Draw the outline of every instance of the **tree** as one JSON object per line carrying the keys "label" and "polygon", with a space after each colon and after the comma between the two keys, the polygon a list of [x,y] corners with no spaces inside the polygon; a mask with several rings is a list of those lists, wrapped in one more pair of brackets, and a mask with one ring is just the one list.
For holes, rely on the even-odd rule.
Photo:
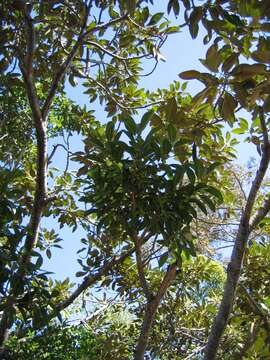
{"label": "tree", "polygon": [[[119,13],[113,9],[114,1],[106,4],[102,1],[79,1],[68,4],[61,1],[26,2],[22,1],[4,1],[1,6],[1,21],[3,30],[1,38],[1,76],[3,80],[1,90],[2,107],[5,112],[1,129],[3,139],[9,134],[15,139],[10,149],[3,145],[1,158],[2,162],[1,170],[5,177],[1,185],[5,197],[1,203],[2,222],[1,226],[2,256],[3,262],[6,266],[2,273],[2,318],[0,326],[1,344],[5,338],[7,329],[13,324],[19,302],[33,301],[40,289],[45,299],[49,297],[46,274],[38,274],[43,258],[35,249],[44,247],[47,238],[54,246],[58,246],[56,233],[41,232],[40,225],[42,217],[51,214],[59,217],[60,223],[76,226],[78,209],[76,214],[67,215],[68,211],[61,217],[63,205],[66,201],[73,211],[75,202],[73,196],[68,196],[66,190],[70,177],[66,170],[64,174],[66,179],[52,190],[47,188],[48,166],[55,152],[60,145],[56,144],[52,153],[47,155],[48,138],[52,139],[57,135],[74,132],[85,134],[90,124],[94,119],[91,111],[79,108],[65,97],[64,86],[66,77],[75,86],[75,77],[83,78],[85,87],[91,101],[95,101],[98,95],[101,102],[106,102],[106,110],[110,116],[122,112],[131,113],[140,106],[145,106],[147,96],[135,86],[140,72],[140,59],[150,57],[156,62],[160,58],[159,50],[169,32],[177,30],[164,23],[159,30],[161,14],[150,16],[148,7],[138,7],[136,14],[133,6],[124,2],[117,3]],[[20,134],[14,134],[12,118],[17,115],[17,124],[26,127],[27,131]],[[124,254],[102,268],[96,280],[116,263],[129,254]],[[40,319],[47,311],[36,306],[34,319]],[[68,305],[70,298],[58,306],[57,311]],[[56,197],[54,192],[62,190],[62,195]],[[30,222],[26,226],[22,223],[28,218]],[[31,163],[32,159],[36,159],[36,166]],[[50,256],[50,245],[47,249],[47,255]],[[64,21],[59,24],[59,17]],[[25,155],[21,160],[22,150]]]}
{"label": "tree", "polygon": [[[267,219],[270,203],[264,181],[270,160],[267,116],[269,109],[269,47],[266,33],[269,27],[269,12],[266,1],[221,1],[198,3],[174,0],[168,1],[167,10],[177,16],[184,9],[184,24],[173,26],[161,11],[150,15],[151,1],[3,1],[1,9],[1,23],[3,31],[0,37],[1,106],[2,110],[0,133],[0,161],[2,199],[0,203],[0,221],[1,261],[4,265],[0,272],[1,307],[0,342],[4,345],[9,329],[15,324],[22,332],[30,327],[36,331],[47,326],[49,321],[57,317],[92,286],[100,286],[125,295],[131,306],[139,306],[138,312],[142,325],[133,342],[135,359],[142,359],[152,345],[147,343],[149,337],[155,339],[153,333],[163,309],[178,307],[184,300],[176,298],[178,281],[185,282],[181,275],[192,257],[195,264],[202,262],[200,277],[205,282],[204,270],[209,265],[215,273],[208,285],[190,280],[193,286],[198,286],[198,293],[193,295],[192,304],[203,302],[204,291],[217,302],[222,281],[220,267],[208,264],[198,253],[207,253],[208,241],[198,242],[198,234],[209,234],[217,241],[217,232],[212,225],[206,229],[202,225],[222,216],[239,221],[221,303],[209,335],[209,320],[201,316],[204,330],[198,333],[196,341],[184,341],[175,348],[185,347],[187,356],[205,353],[205,359],[214,359],[224,346],[223,333],[233,330],[243,339],[248,327],[230,320],[241,272],[251,278],[248,269],[254,251],[260,254],[262,247],[256,248],[257,241],[267,229]],[[168,35],[178,31],[181,26],[188,26],[192,38],[197,37],[201,23],[206,30],[205,45],[212,42],[202,62],[209,72],[190,70],[179,73],[182,80],[197,79],[206,86],[195,98],[186,93],[186,83],[173,82],[170,88],[151,93],[139,88],[138,82],[142,72],[142,59],[153,60],[153,71],[163,57],[160,50]],[[61,246],[58,232],[41,227],[44,217],[57,219],[60,226],[68,226],[74,231],[79,225],[86,233],[80,253],[86,253],[85,261],[78,259],[82,269],[76,276],[84,278],[73,290],[68,280],[62,282],[52,281],[47,272],[42,270],[43,256],[51,257],[53,248]],[[243,346],[230,356],[268,356],[263,344],[254,348],[245,344],[267,343],[269,337],[267,318],[259,302],[268,303],[263,287],[253,296],[245,281],[240,280],[241,295],[236,304],[244,319],[246,309],[257,317]],[[250,187],[235,175],[231,165],[237,141],[223,131],[226,126],[232,127],[234,134],[243,134],[251,146],[255,145],[260,156],[259,166]],[[79,106],[66,97],[65,88],[66,81],[77,87],[77,78],[92,102],[101,102],[109,118],[103,126],[95,117],[93,111]],[[61,148],[66,152],[67,160],[63,172],[52,168],[54,155]],[[84,150],[73,153],[69,145],[70,137],[77,133],[83,137]],[[242,193],[241,204],[229,192],[236,187]],[[80,167],[76,174],[69,170],[70,161]],[[213,307],[204,304],[204,313],[213,315]],[[171,350],[177,341],[172,335],[167,340]],[[148,351],[156,357],[158,346]],[[243,306],[242,296],[249,302],[248,307]],[[161,331],[154,342],[166,335]],[[48,154],[48,144],[52,145],[52,153]],[[180,310],[181,321],[187,320]],[[227,229],[234,235],[235,227]],[[256,244],[248,245],[253,237]]]}

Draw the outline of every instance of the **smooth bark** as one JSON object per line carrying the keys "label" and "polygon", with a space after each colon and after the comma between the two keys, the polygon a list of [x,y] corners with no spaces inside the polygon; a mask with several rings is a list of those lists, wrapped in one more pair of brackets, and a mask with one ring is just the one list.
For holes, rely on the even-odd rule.
{"label": "smooth bark", "polygon": [[135,349],[134,356],[134,360],[143,360],[147,345],[149,335],[155,315],[159,305],[167,290],[176,275],[177,263],[170,265],[163,279],[159,289],[157,293],[151,300],[147,302],[142,326],[139,338]]}
{"label": "smooth bark", "polygon": [[[256,198],[269,165],[270,155],[270,149],[267,130],[261,108],[260,111],[261,128],[263,133],[263,144],[261,161],[247,198],[245,209],[242,214],[235,242],[230,261],[227,268],[227,278],[225,283],[223,295],[221,303],[210,332],[207,343],[204,358],[204,360],[215,360],[216,358],[221,338],[224,331],[227,325],[232,308],[239,279],[249,236],[252,229],[254,229],[250,227],[258,224],[258,220],[262,221],[262,215],[255,215],[255,223],[250,223],[251,216]],[[260,209],[260,214],[265,216],[267,212]]]}

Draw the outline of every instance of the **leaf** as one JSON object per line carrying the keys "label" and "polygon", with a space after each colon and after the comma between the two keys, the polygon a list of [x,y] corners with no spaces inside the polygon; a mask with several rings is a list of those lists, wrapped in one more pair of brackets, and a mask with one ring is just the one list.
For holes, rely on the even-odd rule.
{"label": "leaf", "polygon": [[217,44],[214,43],[207,51],[205,60],[200,60],[210,71],[217,72],[222,59],[218,51],[218,47]]}
{"label": "leaf", "polygon": [[163,253],[160,257],[158,261],[159,267],[162,267],[167,261],[169,253],[168,252],[164,252],[166,253]]}
{"label": "leaf", "polygon": [[201,104],[208,96],[212,94],[213,88],[211,87],[207,87],[195,95],[192,99],[192,103],[194,107],[197,105]]}
{"label": "leaf", "polygon": [[237,106],[237,102],[232,95],[227,92],[225,92],[225,93],[222,104],[221,111],[223,117],[230,122],[235,120],[235,116],[234,111],[235,110]]}
{"label": "leaf", "polygon": [[199,71],[193,70],[188,70],[190,71],[186,71],[179,73],[179,75],[178,76],[183,79],[186,80],[195,79],[199,79],[201,77],[201,73]]}
{"label": "leaf", "polygon": [[217,198],[222,202],[223,201],[223,197],[220,191],[217,189],[211,186],[208,186],[204,188],[205,191],[213,195]]}
{"label": "leaf", "polygon": [[208,174],[214,171],[217,167],[221,165],[221,163],[219,162],[215,162],[213,163],[207,168],[206,173]]}
{"label": "leaf", "polygon": [[152,16],[148,24],[147,25],[147,26],[151,26],[155,25],[160,21],[164,14],[163,12],[159,12],[161,13],[156,13],[156,14]]}
{"label": "leaf", "polygon": [[208,213],[206,208],[205,206],[199,199],[195,198],[191,198],[191,200],[190,201],[196,204],[202,212],[206,215],[208,214],[206,213]]}
{"label": "leaf", "polygon": [[168,136],[171,143],[173,143],[176,139],[177,135],[177,131],[175,127],[171,124],[169,124],[167,129],[168,133]]}
{"label": "leaf", "polygon": [[126,0],[126,4],[128,13],[132,16],[133,16],[136,8],[136,4],[137,0]]}
{"label": "leaf", "polygon": [[109,14],[112,19],[116,18],[120,15],[114,10],[113,6],[109,6]]}
{"label": "leaf", "polygon": [[186,170],[186,173],[189,180],[191,184],[194,184],[196,180],[196,178],[195,174],[191,168],[189,166]]}
{"label": "leaf", "polygon": [[270,112],[270,95],[268,95],[264,102],[263,107],[263,108],[265,112]]}
{"label": "leaf", "polygon": [[222,13],[225,19],[231,23],[232,24],[238,27],[243,27],[245,26],[245,22],[241,20],[241,18],[237,15],[228,13],[227,11],[223,10]]}
{"label": "leaf", "polygon": [[70,84],[72,87],[76,87],[76,86],[78,83],[73,74],[71,74],[68,79]]}
{"label": "leaf", "polygon": [[258,50],[251,53],[251,55],[252,59],[258,62],[260,62],[270,64],[270,50]]}
{"label": "leaf", "polygon": [[251,64],[253,65],[247,64],[241,64],[236,66],[235,66],[231,72],[231,75],[237,78],[238,79],[245,79],[250,77],[253,75],[265,75],[267,70],[266,65],[262,64]]}
{"label": "leaf", "polygon": [[238,53],[234,53],[230,55],[224,62],[222,66],[222,71],[226,73],[227,72],[231,69],[233,65],[237,62],[239,54]]}
{"label": "leaf", "polygon": [[105,133],[106,137],[109,141],[112,140],[114,132],[114,125],[113,121],[109,121],[106,126],[106,128]]}
{"label": "leaf", "polygon": [[169,99],[167,105],[165,109],[166,113],[167,121],[170,122],[175,119],[177,112],[177,103],[175,97],[173,97]]}
{"label": "leaf", "polygon": [[180,12],[180,10],[179,1],[177,0],[170,0],[168,4],[167,9],[168,15],[171,11],[172,8],[176,17],[177,16],[178,16]]}
{"label": "leaf", "polygon": [[171,144],[167,138],[164,138],[162,141],[161,147],[161,151],[163,155],[163,156],[167,157],[169,153],[171,150]]}
{"label": "leaf", "polygon": [[9,65],[9,61],[6,59],[4,58],[0,60],[0,73],[2,73],[6,70],[8,69]]}
{"label": "leaf", "polygon": [[81,277],[87,274],[87,272],[79,271],[77,272],[76,272],[75,276],[77,277]]}
{"label": "leaf", "polygon": [[161,117],[154,113],[152,117],[151,118],[151,125],[154,127],[162,127],[163,123]]}
{"label": "leaf", "polygon": [[137,130],[137,126],[135,122],[131,116],[126,116],[124,119],[124,123],[126,127],[126,128],[130,134],[135,134]]}
{"label": "leaf", "polygon": [[150,121],[154,114],[154,112],[155,111],[151,110],[147,112],[142,116],[141,121],[139,125],[139,129],[141,133],[146,127]]}
{"label": "leaf", "polygon": [[208,197],[204,195],[199,194],[201,195],[199,195],[200,197],[207,205],[210,209],[211,211],[215,212],[215,209],[216,211],[215,205],[212,200]]}
{"label": "leaf", "polygon": [[189,30],[192,38],[194,39],[197,37],[199,28],[198,23],[201,19],[202,15],[202,7],[194,7],[194,9],[191,14],[190,16],[189,23]]}
{"label": "leaf", "polygon": [[52,253],[51,255],[51,251],[48,247],[46,250],[46,257],[47,255],[48,259],[51,259]]}

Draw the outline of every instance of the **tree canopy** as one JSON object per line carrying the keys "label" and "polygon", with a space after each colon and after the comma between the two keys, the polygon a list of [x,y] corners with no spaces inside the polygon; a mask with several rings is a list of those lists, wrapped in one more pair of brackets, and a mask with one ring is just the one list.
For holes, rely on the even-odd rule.
{"label": "tree canopy", "polygon": [[[150,0],[73,0],[3,0],[0,6],[1,22],[0,45],[0,245],[0,346],[3,359],[146,359],[268,359],[270,355],[269,230],[270,203],[268,170],[270,158],[269,128],[270,80],[270,13],[268,1],[242,0],[205,1],[173,0],[161,2]],[[158,63],[166,60],[161,50],[168,38],[185,27],[189,29],[190,41],[204,33],[205,58],[200,60],[206,71],[181,69],[168,89],[147,90],[141,86],[141,79],[155,73]],[[63,227],[72,232],[79,249],[74,255],[82,269],[76,273],[77,283],[73,285],[68,278],[60,279],[43,265],[44,259],[54,257],[54,250],[66,247],[60,233]],[[239,165],[237,147],[240,141],[257,150],[258,158],[245,166]],[[88,96],[88,106],[82,106],[69,96],[67,84]],[[187,92],[187,83],[197,79],[204,87],[193,96]],[[71,149],[70,140],[81,139],[81,151]],[[60,150],[65,153],[65,163],[57,167],[57,155]],[[105,118],[99,119],[93,107],[102,109]],[[78,237],[75,229],[80,229],[84,236]],[[52,230],[50,224],[57,224]]]}

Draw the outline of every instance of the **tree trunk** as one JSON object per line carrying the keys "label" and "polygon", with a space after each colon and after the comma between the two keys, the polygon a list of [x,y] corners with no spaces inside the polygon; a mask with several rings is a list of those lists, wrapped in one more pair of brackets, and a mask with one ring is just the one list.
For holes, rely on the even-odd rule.
{"label": "tree trunk", "polygon": [[134,356],[134,360],[143,360],[147,345],[149,334],[151,329],[155,314],[161,301],[165,294],[172,281],[176,277],[177,264],[175,263],[169,267],[163,279],[159,289],[156,295],[152,300],[148,301],[146,308],[143,322],[140,335],[135,349]]}

